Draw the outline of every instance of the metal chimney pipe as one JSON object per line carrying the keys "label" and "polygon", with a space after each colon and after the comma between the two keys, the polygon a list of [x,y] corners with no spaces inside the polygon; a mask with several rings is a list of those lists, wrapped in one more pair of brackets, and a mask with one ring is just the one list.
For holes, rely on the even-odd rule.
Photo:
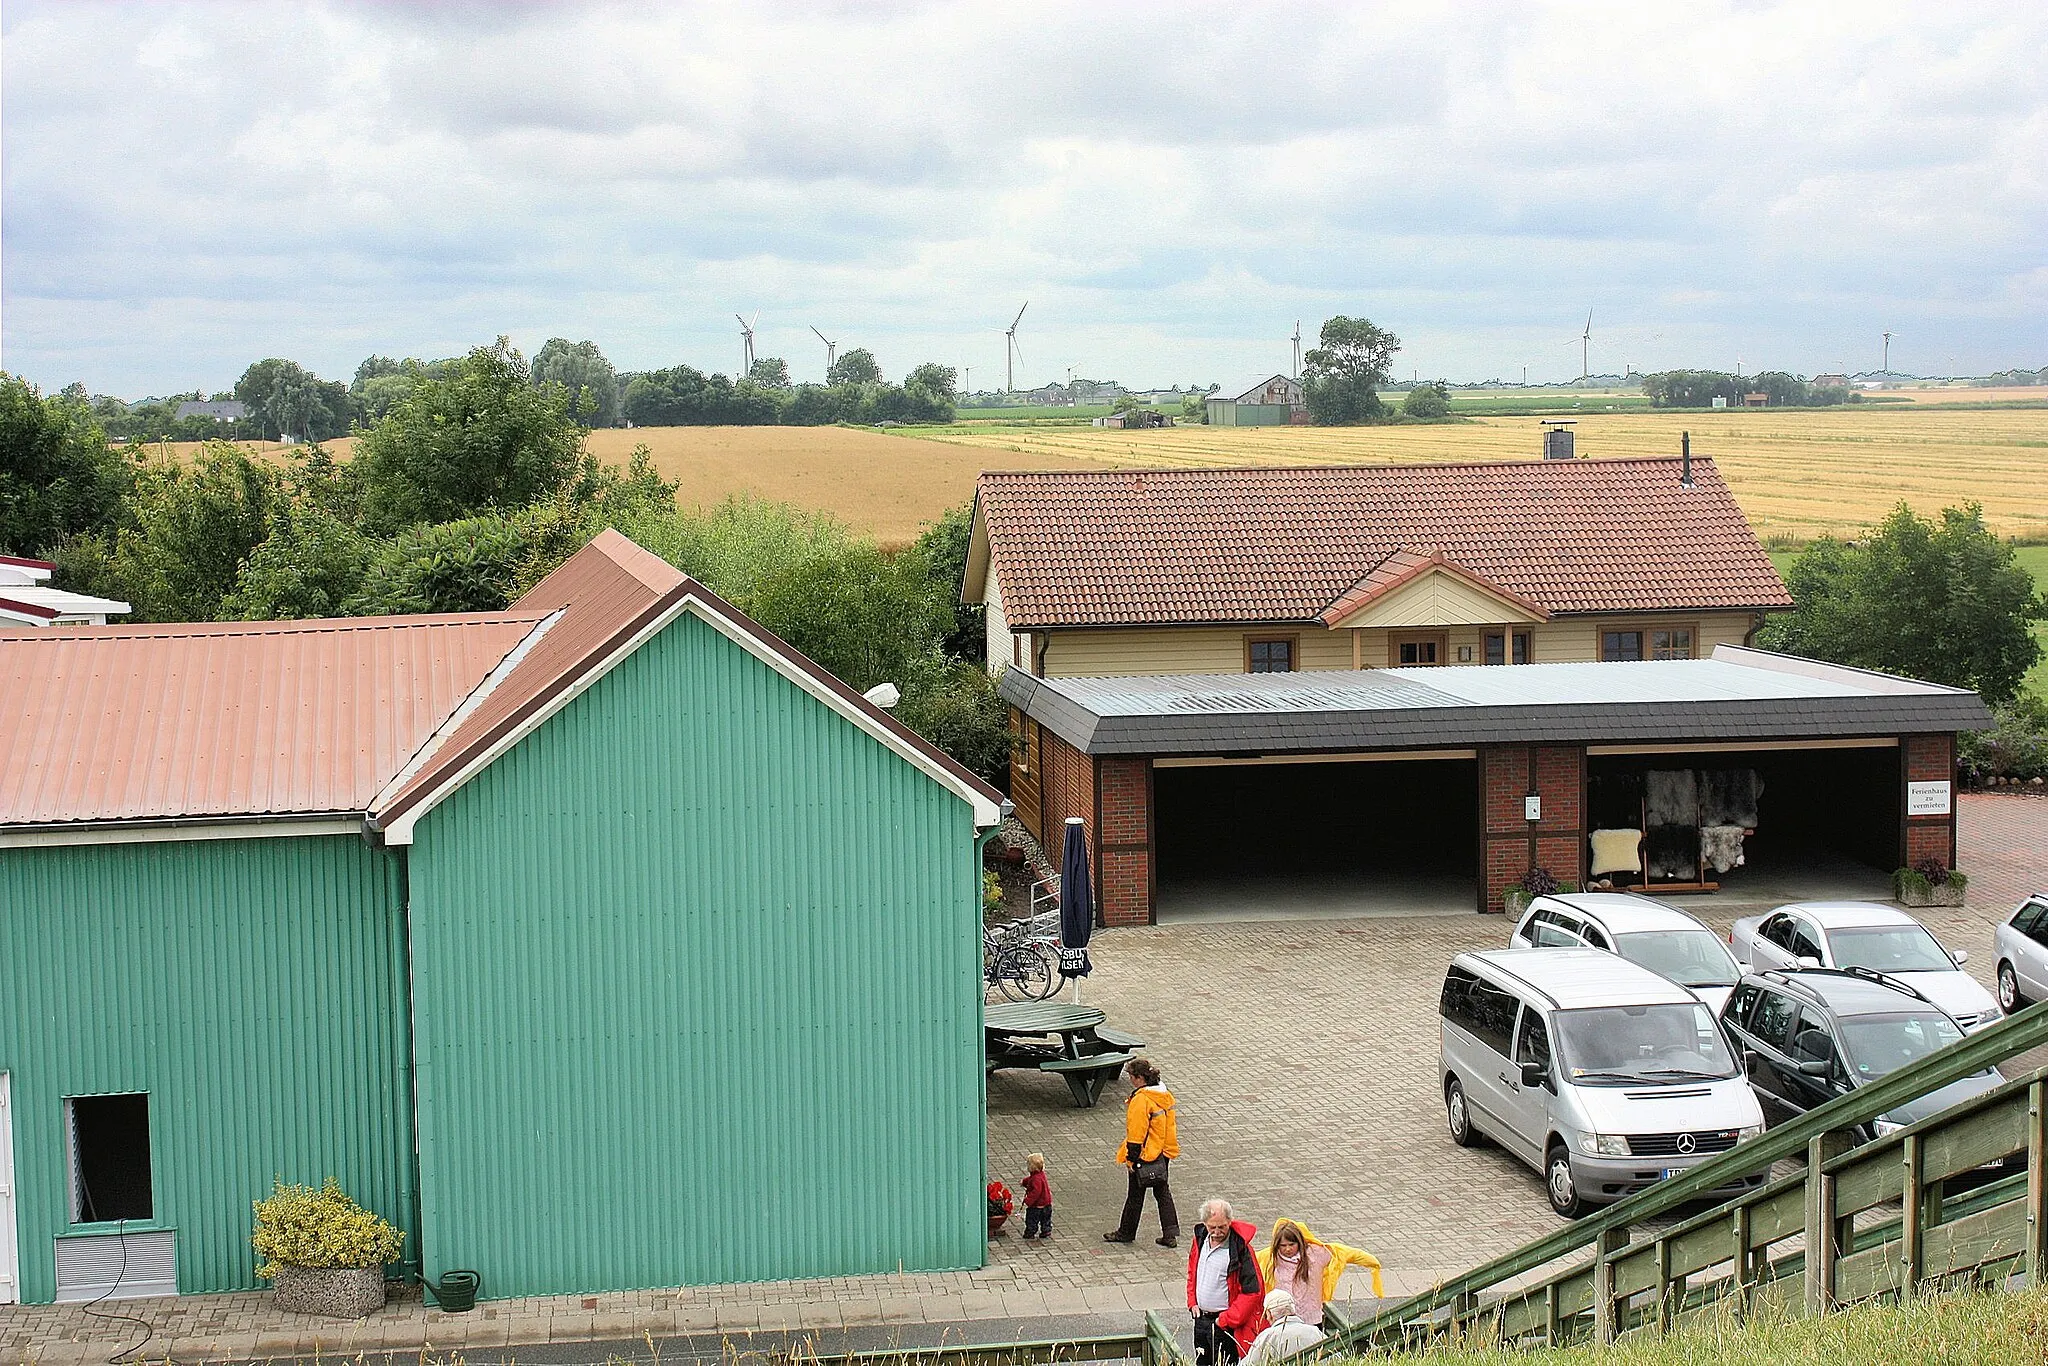
{"label": "metal chimney pipe", "polygon": [[1681,433],[1682,466],[1681,471],[1681,486],[1687,488],[1695,487],[1692,475],[1689,430]]}

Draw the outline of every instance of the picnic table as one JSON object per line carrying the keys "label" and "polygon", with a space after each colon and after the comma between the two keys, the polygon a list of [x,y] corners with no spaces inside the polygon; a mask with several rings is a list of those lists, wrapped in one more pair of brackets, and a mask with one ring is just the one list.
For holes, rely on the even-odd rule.
{"label": "picnic table", "polygon": [[985,1006],[987,1070],[991,1073],[1004,1068],[1030,1068],[1062,1076],[1080,1108],[1094,1105],[1102,1089],[1119,1073],[1132,1055],[1128,1050],[1143,1042],[1105,1029],[1105,1013],[1096,1007],[1053,1002],[1021,1002]]}

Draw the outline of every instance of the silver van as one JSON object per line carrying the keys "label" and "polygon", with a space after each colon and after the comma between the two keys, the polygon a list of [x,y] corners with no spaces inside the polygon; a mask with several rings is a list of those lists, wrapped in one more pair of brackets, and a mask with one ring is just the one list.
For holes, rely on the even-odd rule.
{"label": "silver van", "polygon": [[[1763,1132],[1763,1113],[1713,1013],[1690,992],[1655,972],[1610,953],[1584,948],[1536,948],[1461,953],[1453,960],[1441,992],[1440,1075],[1450,1135],[1462,1147],[1489,1138],[1543,1174],[1551,1207],[1568,1219],[1657,1183]],[[1762,1184],[1759,1172],[1712,1192],[1722,1199]]]}

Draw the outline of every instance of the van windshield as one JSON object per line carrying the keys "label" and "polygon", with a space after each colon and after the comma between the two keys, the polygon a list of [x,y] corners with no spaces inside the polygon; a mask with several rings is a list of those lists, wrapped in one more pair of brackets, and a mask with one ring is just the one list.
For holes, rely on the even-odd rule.
{"label": "van windshield", "polygon": [[1732,987],[1740,981],[1740,975],[1721,940],[1710,931],[1703,929],[1684,929],[1623,934],[1618,937],[1617,952],[1623,957],[1686,987]]}
{"label": "van windshield", "polygon": [[1702,1004],[1686,1003],[1603,1007],[1561,1011],[1554,1015],[1556,1044],[1567,1078],[1575,1084],[1612,1085],[1669,1084],[1734,1077],[1737,1073],[1729,1049],[1710,1011]]}

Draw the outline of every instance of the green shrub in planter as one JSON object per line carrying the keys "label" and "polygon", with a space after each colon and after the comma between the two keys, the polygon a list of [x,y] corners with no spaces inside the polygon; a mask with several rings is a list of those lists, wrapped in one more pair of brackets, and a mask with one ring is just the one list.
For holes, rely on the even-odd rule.
{"label": "green shrub in planter", "polygon": [[280,1266],[310,1269],[381,1268],[399,1259],[404,1234],[378,1215],[359,1206],[330,1176],[319,1189],[277,1181],[271,1198],[254,1202],[256,1221],[251,1242],[262,1261],[256,1270],[260,1278],[276,1279]]}
{"label": "green shrub in planter", "polygon": [[1896,870],[1893,876],[1895,895],[1900,902],[1910,907],[1942,907],[1963,905],[1968,881],[1967,875],[1948,868],[1938,859],[1926,859],[1911,867],[1903,867]]}

